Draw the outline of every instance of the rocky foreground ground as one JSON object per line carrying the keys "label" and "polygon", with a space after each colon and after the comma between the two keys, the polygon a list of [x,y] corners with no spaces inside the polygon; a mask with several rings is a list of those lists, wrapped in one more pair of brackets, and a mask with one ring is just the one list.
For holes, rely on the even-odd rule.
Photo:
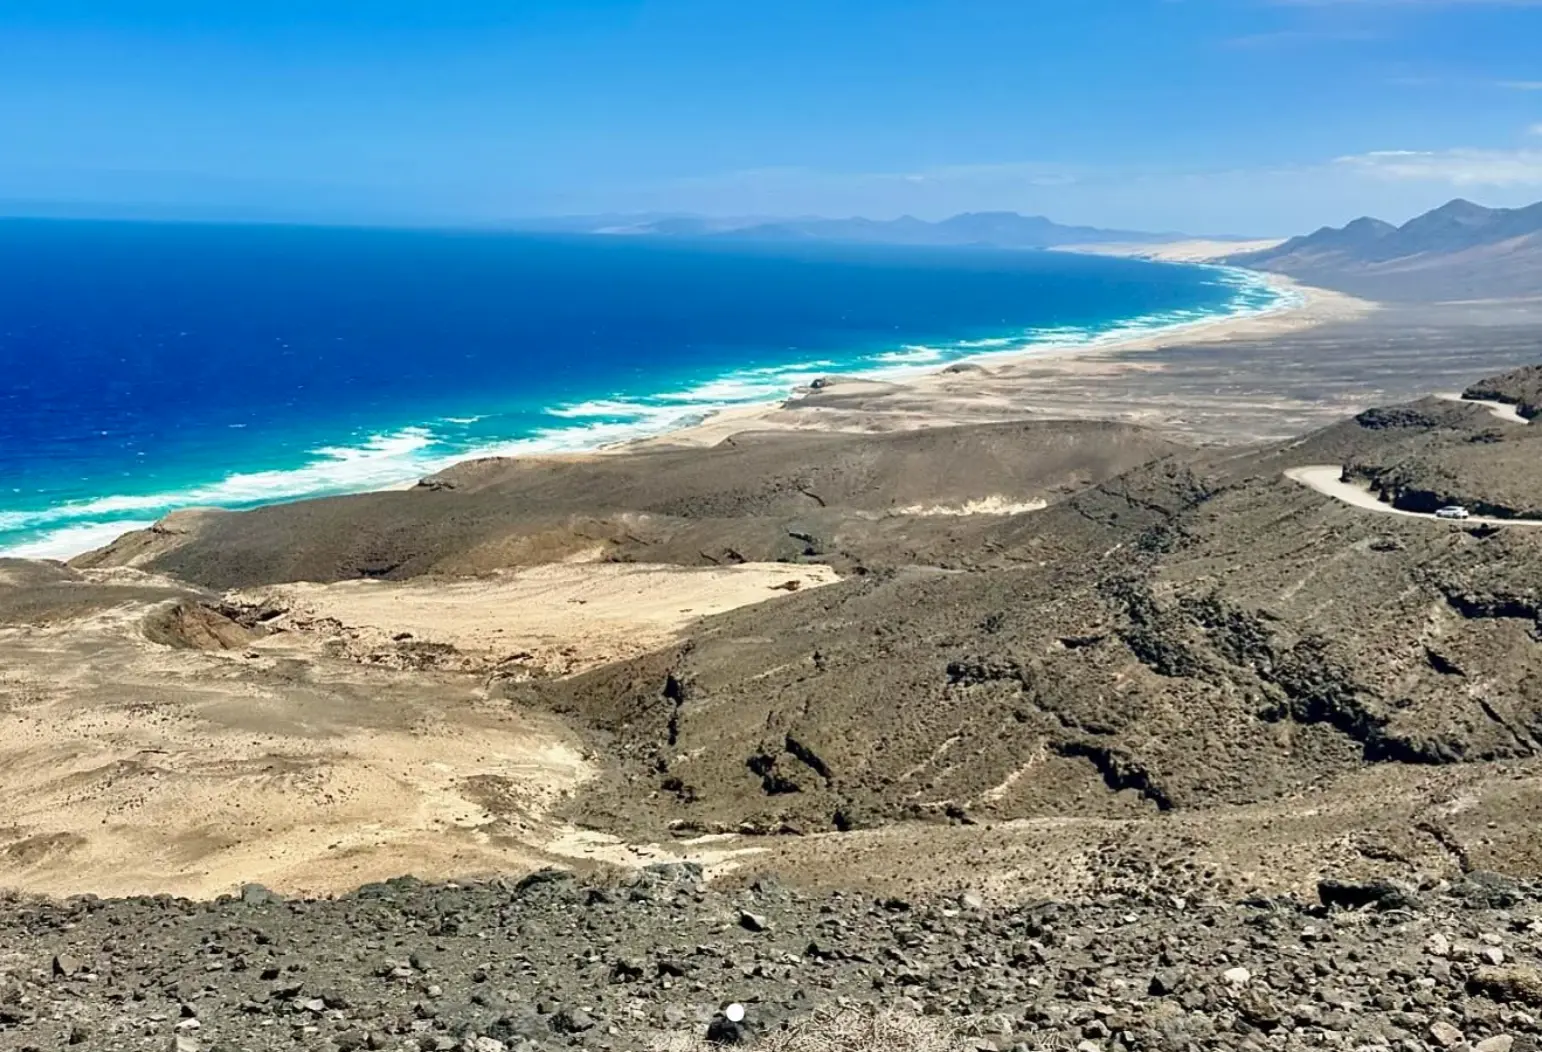
{"label": "rocky foreground ground", "polygon": [[[960,1047],[979,1049],[1464,1049],[1499,1052],[1536,1048],[1542,1022],[1542,884],[1479,873],[1423,886],[1325,881],[1312,902],[1289,898],[1228,903],[1188,900],[1154,886],[1148,894],[1072,905],[1048,901],[994,908],[971,894],[925,902],[797,892],[767,878],[733,891],[706,886],[694,866],[674,864],[650,868],[618,882],[590,882],[556,871],[483,883],[435,886],[408,879],[373,885],[334,901],[285,901],[257,886],[210,904],[167,898],[51,901],[11,899],[0,915],[0,1049],[160,1049],[251,1052],[273,1049],[514,1050],[650,1048],[690,1034],[728,1044],[750,1043],[820,1010],[871,1005],[927,1016],[956,1029]],[[719,1012],[732,1001],[748,1006],[744,1025],[730,1024]]]}

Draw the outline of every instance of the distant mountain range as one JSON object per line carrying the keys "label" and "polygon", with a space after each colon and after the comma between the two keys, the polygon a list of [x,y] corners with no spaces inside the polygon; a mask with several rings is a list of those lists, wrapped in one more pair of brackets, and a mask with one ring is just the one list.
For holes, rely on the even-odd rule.
{"label": "distant mountain range", "polygon": [[1284,273],[1309,282],[1374,298],[1394,301],[1508,297],[1542,295],[1542,203],[1515,209],[1491,209],[1458,198],[1399,227],[1367,216],[1339,228],[1325,228],[1265,251],[1233,257],[1230,261],[1252,268]]}
{"label": "distant mountain range", "polygon": [[982,246],[1009,248],[1046,248],[1060,245],[1126,242],[1157,243],[1181,240],[1184,235],[1116,230],[1060,224],[1041,216],[1025,216],[1012,212],[964,213],[935,223],[907,216],[889,221],[860,218],[836,219],[817,217],[779,218],[756,217],[724,218],[672,215],[614,216],[584,216],[524,221],[512,225],[524,230],[550,232],[788,242],[834,242],[901,245]]}
{"label": "distant mountain range", "polygon": [[[1228,257],[1235,265],[1287,274],[1305,282],[1385,301],[1427,301],[1542,296],[1542,203],[1518,209],[1491,209],[1463,200],[1456,200],[1399,226],[1369,216],[1292,239],[1267,250]],[[978,246],[1024,249],[1120,243],[1157,245],[1186,240],[1185,234],[1134,231],[1061,224],[1047,218],[1008,212],[973,212],[931,223],[908,215],[892,220],[810,217],[709,217],[675,214],[573,216],[522,221],[504,226],[536,232],[791,243],[808,242],[934,246]]]}

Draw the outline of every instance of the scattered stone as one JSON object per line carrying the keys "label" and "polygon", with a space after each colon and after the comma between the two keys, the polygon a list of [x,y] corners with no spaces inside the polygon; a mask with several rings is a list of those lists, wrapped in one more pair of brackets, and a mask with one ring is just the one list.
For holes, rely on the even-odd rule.
{"label": "scattered stone", "polygon": [[248,883],[241,887],[240,896],[243,903],[250,906],[259,906],[282,902],[283,898],[261,884],[253,883]]}
{"label": "scattered stone", "polygon": [[749,1029],[743,1023],[731,1020],[720,1014],[712,1019],[705,1032],[708,1043],[715,1045],[740,1045],[749,1043],[751,1036]]}
{"label": "scattered stone", "polygon": [[581,1034],[594,1028],[596,1024],[592,1016],[582,1008],[570,1010],[561,1008],[550,1017],[549,1024],[552,1030],[562,1034]]}
{"label": "scattered stone", "polygon": [[1360,909],[1370,907],[1383,910],[1394,909],[1415,909],[1418,904],[1412,892],[1399,883],[1389,879],[1356,882],[1325,878],[1318,883],[1318,896],[1324,906],[1348,909]]}
{"label": "scattered stone", "polygon": [[1518,1003],[1537,1008],[1542,1007],[1542,976],[1535,968],[1524,966],[1498,967],[1484,966],[1468,981],[1468,988],[1472,993],[1480,994],[1500,1003]]}
{"label": "scattered stone", "polygon": [[1478,1042],[1473,1046],[1473,1052],[1511,1052],[1515,1044],[1515,1038],[1510,1035],[1497,1035]]}
{"label": "scattered stone", "polygon": [[611,981],[617,983],[625,983],[632,982],[642,979],[644,974],[644,965],[625,958],[618,958],[613,964],[611,972]]}
{"label": "scattered stone", "polygon": [[523,893],[536,889],[549,888],[562,885],[574,880],[574,876],[570,871],[549,867],[531,873],[520,879],[515,888],[516,892]]}
{"label": "scattered stone", "polygon": [[[14,896],[0,912],[0,960],[76,961],[76,980],[65,982],[46,968],[0,971],[0,1047],[162,1049],[172,1037],[204,1038],[210,1052],[278,1052],[303,1047],[325,1052],[642,1052],[661,1039],[705,1038],[717,1045],[752,1044],[815,1011],[880,1005],[959,1026],[962,1049],[1076,1048],[1256,1052],[1312,1047],[1399,1052],[1533,1052],[1542,1024],[1542,884],[1516,882],[1517,905],[1491,911],[1470,895],[1431,885],[1416,921],[1372,912],[1349,916],[1284,897],[1236,904],[1192,895],[1181,907],[1144,872],[1126,897],[966,908],[962,893],[904,899],[808,892],[759,880],[741,892],[701,883],[688,871],[663,871],[614,880],[546,875],[531,883],[497,880],[446,885],[391,881],[334,899],[253,910],[239,897],[203,905],[156,898],[75,904]],[[747,1006],[751,1022],[706,1008],[715,1001]],[[1503,966],[1484,953],[1503,943]],[[650,895],[630,897],[634,881]]]}
{"label": "scattered stone", "polygon": [[1465,1036],[1458,1028],[1443,1020],[1438,1020],[1430,1026],[1430,1038],[1439,1046],[1443,1048],[1453,1048],[1465,1041]]}

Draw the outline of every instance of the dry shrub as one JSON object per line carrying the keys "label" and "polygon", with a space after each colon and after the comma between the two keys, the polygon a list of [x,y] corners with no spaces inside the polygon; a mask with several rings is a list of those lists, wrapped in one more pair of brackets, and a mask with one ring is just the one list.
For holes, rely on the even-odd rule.
{"label": "dry shrub", "polygon": [[[764,1035],[753,1043],[754,1052],[963,1052],[969,1048],[944,1022],[890,1010],[871,1012],[850,1010],[837,1013],[818,1013],[789,1029]],[[655,1052],[723,1052],[720,1048],[707,1043],[703,1037],[679,1035],[667,1038],[655,1045]]]}

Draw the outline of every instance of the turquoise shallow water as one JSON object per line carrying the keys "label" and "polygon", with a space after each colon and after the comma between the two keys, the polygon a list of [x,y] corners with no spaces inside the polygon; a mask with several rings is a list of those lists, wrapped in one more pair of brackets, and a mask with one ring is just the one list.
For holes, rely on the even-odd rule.
{"label": "turquoise shallow water", "polygon": [[4,221],[0,231],[0,553],[56,556],[77,553],[182,506],[242,506],[400,484],[470,455],[585,449],[686,425],[724,407],[778,399],[816,376],[840,372],[899,374],[970,357],[1078,345],[1284,305],[1281,294],[1245,271],[1054,253],[539,237],[488,233],[279,227]]}

